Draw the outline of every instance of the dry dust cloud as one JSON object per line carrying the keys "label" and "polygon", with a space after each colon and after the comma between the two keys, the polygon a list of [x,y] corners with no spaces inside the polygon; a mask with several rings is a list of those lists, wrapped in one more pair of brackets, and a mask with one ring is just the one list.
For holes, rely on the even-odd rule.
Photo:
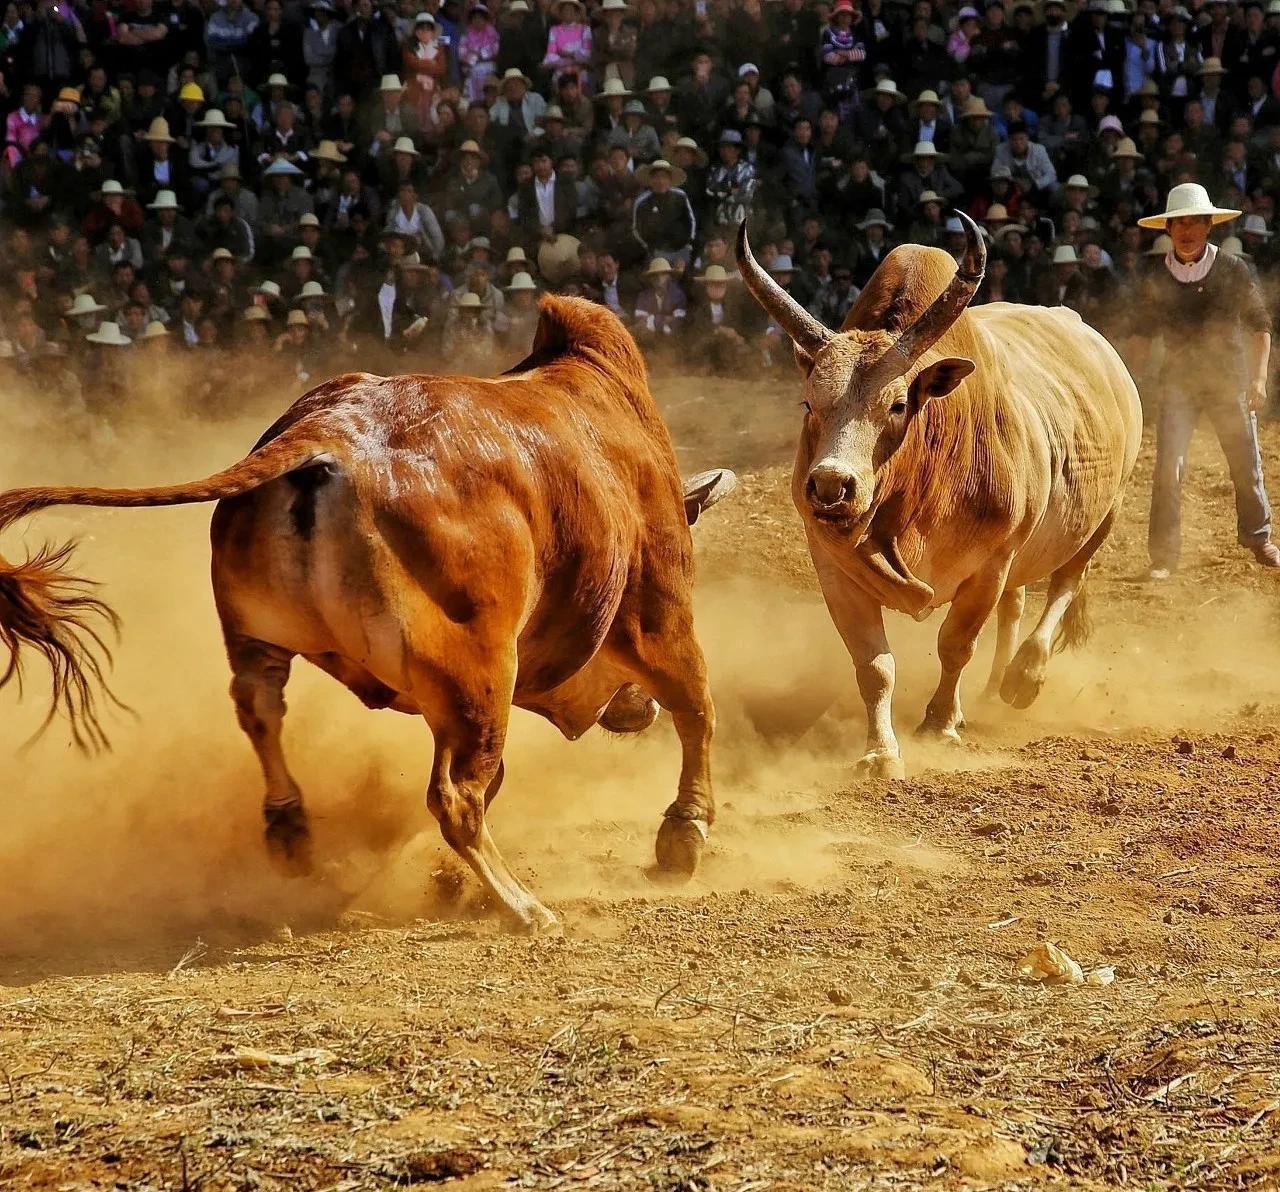
{"label": "dry dust cloud", "polygon": [[[206,937],[298,922],[328,906],[313,886],[278,879],[265,860],[260,817],[262,782],[248,743],[236,725],[208,578],[208,506],[180,510],[53,510],[6,537],[4,549],[79,536],[76,570],[97,580],[124,622],[114,686],[137,716],[114,718],[112,755],[89,760],[74,753],[58,723],[29,750],[21,747],[43,716],[43,675],[33,665],[22,704],[12,688],[0,695],[4,825],[0,838],[0,952],[22,953],[117,939]],[[837,831],[819,809],[849,783],[865,730],[851,667],[820,600],[768,575],[768,560],[744,560],[740,574],[700,574],[697,609],[721,721],[714,755],[721,812],[709,854],[691,893],[793,883],[816,887],[837,880],[850,855],[928,867],[952,864],[947,858],[854,830],[856,805]],[[1206,712],[1237,710],[1247,689],[1257,700],[1280,699],[1280,668],[1257,650],[1260,601],[1221,600],[1206,631],[1172,648],[1157,626],[1108,625],[1105,605],[1094,607],[1104,627],[1086,652],[1057,658],[1045,694],[1029,715],[975,704],[968,708],[974,749],[925,750],[909,736],[936,676],[932,640],[938,626],[895,619],[890,631],[899,659],[898,720],[910,769],[1001,764],[1017,746],[1046,733],[1119,731],[1203,719]],[[454,862],[421,802],[432,750],[427,728],[414,717],[366,710],[333,680],[300,663],[289,686],[285,746],[308,805],[335,902],[395,918],[455,913]],[[595,731],[573,744],[527,713],[512,719],[506,783],[491,812],[495,838],[540,895],[561,904],[630,896],[671,897],[644,877],[661,812],[674,796],[680,749],[665,720],[641,737],[620,740]],[[14,396],[0,397],[0,421],[12,446],[0,482],[152,484],[202,476],[242,455],[287,402],[260,397],[246,381],[245,414],[215,422],[194,416],[179,400],[152,400],[109,432],[37,415]],[[793,403],[763,387],[749,396],[756,415],[744,430],[741,385],[725,401],[706,399],[710,387],[697,382],[676,422],[689,467],[789,459]],[[984,646],[967,687],[980,691],[989,655]],[[875,804],[877,791],[855,786],[847,799]],[[733,517],[728,504],[706,516]]]}

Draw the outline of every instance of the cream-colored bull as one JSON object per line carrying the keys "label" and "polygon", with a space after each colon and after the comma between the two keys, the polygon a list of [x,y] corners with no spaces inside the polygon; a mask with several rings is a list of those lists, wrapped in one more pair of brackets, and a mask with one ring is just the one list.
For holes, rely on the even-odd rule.
{"label": "cream-colored bull", "polygon": [[[904,768],[890,713],[895,671],[882,620],[885,607],[922,619],[939,606],[950,604],[938,638],[941,678],[919,732],[956,741],[964,724],[958,686],[983,624],[995,610],[999,629],[989,688],[1020,709],[1037,698],[1054,643],[1075,645],[1088,635],[1081,587],[1090,561],[1113,525],[1140,443],[1141,413],[1137,391],[1121,359],[1104,338],[1069,311],[998,303],[965,310],[985,271],[986,250],[973,222],[963,216],[969,242],[959,265],[942,250],[907,244],[891,251],[854,304],[840,332],[829,331],[790,298],[756,262],[741,228],[737,254],[744,282],[763,308],[791,336],[805,379],[805,419],[795,462],[793,493],[828,608],[852,657],[868,716],[868,741],[861,767],[877,777],[901,777]],[[1048,578],[1047,604],[1035,628],[1015,653],[1027,584]]]}

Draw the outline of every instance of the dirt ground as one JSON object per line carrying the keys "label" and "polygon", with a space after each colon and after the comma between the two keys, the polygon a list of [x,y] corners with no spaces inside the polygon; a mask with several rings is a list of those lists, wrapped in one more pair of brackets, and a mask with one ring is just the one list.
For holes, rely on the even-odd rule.
{"label": "dirt ground", "polygon": [[[921,748],[910,738],[936,674],[931,640],[939,623],[892,622],[908,780],[885,785],[854,780],[864,729],[850,665],[816,594],[788,486],[797,386],[680,381],[656,385],[688,469],[723,463],[740,470],[742,489],[698,525],[700,621],[723,722],[715,750],[721,810],[704,868],[690,886],[670,890],[645,877],[659,816],[674,791],[678,747],[665,721],[634,741],[593,734],[571,745],[533,717],[517,716],[493,830],[516,868],[564,918],[564,936],[532,940],[501,934],[442,845],[421,803],[430,739],[410,718],[367,711],[320,674],[296,673],[286,740],[315,819],[323,880],[289,884],[268,869],[260,842],[260,779],[232,714],[207,581],[206,510],[67,512],[42,517],[41,534],[86,533],[80,559],[125,618],[117,683],[137,718],[118,717],[112,756],[86,762],[55,731],[22,753],[40,701],[0,696],[0,1188],[361,1189],[451,1181],[455,1188],[770,1190],[948,1187],[1280,1188],[1280,864],[1275,857],[1280,663],[1276,585],[1234,546],[1230,491],[1216,446],[1203,430],[1186,501],[1186,567],[1167,587],[1140,585],[1151,452],[1145,450],[1125,517],[1090,578],[1097,636],[1082,652],[1056,658],[1042,700],[1024,714],[970,700],[964,749]],[[183,420],[84,436],[82,449],[24,426],[4,481],[154,482],[201,474],[243,452],[269,419],[260,411],[212,426]],[[1015,974],[1016,963],[1041,940],[1060,944],[1100,984],[1046,985]],[[1280,428],[1267,427],[1265,459],[1280,482]],[[982,689],[984,648],[966,690]]]}

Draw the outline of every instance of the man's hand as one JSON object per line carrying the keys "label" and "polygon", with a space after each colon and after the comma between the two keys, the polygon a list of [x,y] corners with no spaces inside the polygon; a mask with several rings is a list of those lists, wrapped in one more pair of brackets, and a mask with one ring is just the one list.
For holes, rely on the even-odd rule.
{"label": "man's hand", "polygon": [[1264,408],[1267,403],[1267,384],[1265,378],[1257,378],[1250,384],[1247,395],[1248,408],[1252,412],[1256,412]]}

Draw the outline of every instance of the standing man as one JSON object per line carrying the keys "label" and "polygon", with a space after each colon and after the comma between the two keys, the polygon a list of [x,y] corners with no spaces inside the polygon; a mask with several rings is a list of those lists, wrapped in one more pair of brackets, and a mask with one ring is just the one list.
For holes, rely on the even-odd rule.
{"label": "standing man", "polygon": [[1271,513],[1263,478],[1254,412],[1265,402],[1270,349],[1270,319],[1257,284],[1244,261],[1220,252],[1208,239],[1212,226],[1236,219],[1241,212],[1214,207],[1203,185],[1186,182],[1170,190],[1165,212],[1138,220],[1141,226],[1167,231],[1173,246],[1146,279],[1143,299],[1134,306],[1143,322],[1138,332],[1140,372],[1151,337],[1164,339],[1165,359],[1158,387],[1162,403],[1158,416],[1157,447],[1149,532],[1150,580],[1166,580],[1178,566],[1181,536],[1180,515],[1181,484],[1192,434],[1202,412],[1207,413],[1224,452],[1234,486],[1239,540],[1265,568],[1280,568],[1280,550],[1271,542]]}

